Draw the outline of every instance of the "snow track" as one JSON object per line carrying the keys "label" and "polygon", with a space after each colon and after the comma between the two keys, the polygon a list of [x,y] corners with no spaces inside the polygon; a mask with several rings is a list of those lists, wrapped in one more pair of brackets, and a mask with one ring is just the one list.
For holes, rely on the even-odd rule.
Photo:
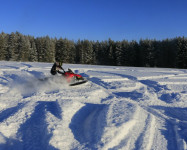
{"label": "snow track", "polygon": [[0,150],[69,150],[160,150],[187,150],[187,78],[185,70],[170,69],[134,68],[98,66],[74,65],[65,64],[63,68],[70,68],[76,72],[86,77],[89,77],[90,81],[82,85],[70,87],[62,80],[60,76],[54,78],[49,75],[49,71],[52,64],[42,63],[30,63],[0,62]]}

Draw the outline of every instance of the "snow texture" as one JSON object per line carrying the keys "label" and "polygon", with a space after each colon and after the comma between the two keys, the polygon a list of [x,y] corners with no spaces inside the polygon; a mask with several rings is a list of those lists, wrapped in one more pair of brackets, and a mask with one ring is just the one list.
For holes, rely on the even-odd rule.
{"label": "snow texture", "polygon": [[100,66],[64,64],[65,69],[71,68],[76,73],[80,74],[85,77],[89,78],[88,82],[84,84],[72,87],[69,86],[60,75],[53,76],[49,73],[52,63],[36,63],[12,62],[0,61],[0,150],[187,150],[187,71],[182,69],[119,67],[111,66]]}

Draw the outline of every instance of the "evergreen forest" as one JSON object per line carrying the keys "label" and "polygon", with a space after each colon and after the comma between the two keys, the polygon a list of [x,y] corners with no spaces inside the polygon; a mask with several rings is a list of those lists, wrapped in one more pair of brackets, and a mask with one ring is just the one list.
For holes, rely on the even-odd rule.
{"label": "evergreen forest", "polygon": [[13,61],[45,62],[54,62],[56,58],[57,58],[63,61],[63,63],[82,64],[102,65],[119,66],[149,67],[179,68],[187,68],[187,38],[183,37],[178,37],[170,39],[159,40],[145,39],[141,39],[138,41],[130,41],[126,40],[118,41],[114,41],[110,39],[103,41],[98,41],[80,40],[76,41],[69,40],[65,38],[51,38],[48,36],[35,38],[35,37],[28,35],[24,35],[18,32],[12,32],[10,35],[3,32],[0,35],[0,60]]}

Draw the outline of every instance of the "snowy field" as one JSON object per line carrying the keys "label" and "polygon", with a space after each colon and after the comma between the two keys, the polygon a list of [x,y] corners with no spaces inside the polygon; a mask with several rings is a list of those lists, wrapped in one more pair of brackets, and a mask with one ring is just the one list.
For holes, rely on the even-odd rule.
{"label": "snowy field", "polygon": [[[0,150],[121,150],[187,150],[187,70],[150,68],[118,67],[63,64],[64,69],[70,68],[76,73],[89,78],[89,82],[78,86],[70,87],[62,80],[61,76],[51,77],[49,71],[53,63],[34,63],[8,62],[0,61]],[[42,81],[45,78],[49,79]]]}

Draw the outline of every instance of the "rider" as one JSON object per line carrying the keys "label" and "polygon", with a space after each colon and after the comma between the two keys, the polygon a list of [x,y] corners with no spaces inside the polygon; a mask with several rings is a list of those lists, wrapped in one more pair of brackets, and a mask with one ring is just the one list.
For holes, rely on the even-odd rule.
{"label": "rider", "polygon": [[[52,75],[56,75],[57,73],[62,74],[66,73],[65,72],[63,68],[62,67],[62,61],[56,60],[56,61],[53,65],[51,69],[51,73]],[[63,70],[63,72],[59,71],[62,70]]]}

